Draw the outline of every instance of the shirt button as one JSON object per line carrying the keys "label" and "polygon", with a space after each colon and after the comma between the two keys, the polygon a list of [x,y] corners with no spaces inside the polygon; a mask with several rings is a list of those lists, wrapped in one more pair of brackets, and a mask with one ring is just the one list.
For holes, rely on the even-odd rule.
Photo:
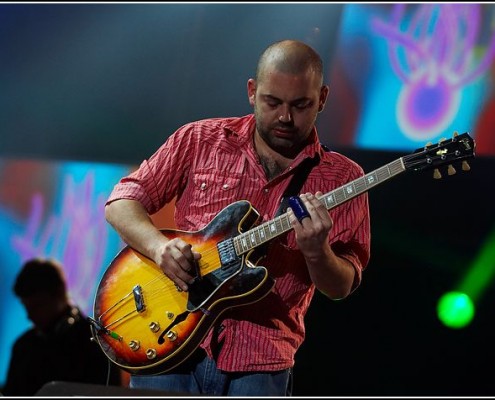
{"label": "shirt button", "polygon": [[205,184],[207,183],[203,182],[200,187],[202,189],[200,190],[205,190],[207,185]]}
{"label": "shirt button", "polygon": [[264,190],[265,193],[268,193],[269,191],[268,187],[267,189],[266,187]]}
{"label": "shirt button", "polygon": [[224,184],[223,187],[223,189],[228,189],[229,187],[229,185],[228,184]]}

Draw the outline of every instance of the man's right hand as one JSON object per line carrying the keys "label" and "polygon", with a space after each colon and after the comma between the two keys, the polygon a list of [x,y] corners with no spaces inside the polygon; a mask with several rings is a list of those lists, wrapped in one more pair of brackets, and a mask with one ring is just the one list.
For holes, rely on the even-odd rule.
{"label": "man's right hand", "polygon": [[162,247],[158,248],[154,259],[156,264],[161,268],[165,275],[169,278],[179,287],[184,291],[188,291],[188,284],[192,284],[197,274],[196,265],[201,256],[201,254],[192,250],[192,246],[179,238],[175,238],[166,242]]}

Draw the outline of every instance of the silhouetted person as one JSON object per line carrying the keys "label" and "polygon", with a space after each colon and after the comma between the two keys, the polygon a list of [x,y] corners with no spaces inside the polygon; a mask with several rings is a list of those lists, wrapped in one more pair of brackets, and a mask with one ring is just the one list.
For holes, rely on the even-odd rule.
{"label": "silhouetted person", "polygon": [[53,260],[41,259],[32,259],[25,263],[16,279],[13,290],[24,306],[29,319],[33,322],[33,326],[21,335],[15,342],[12,350],[6,384],[2,391],[5,396],[27,396],[34,395],[45,384],[52,381],[80,382],[98,384],[111,384],[115,385],[120,383],[120,372],[110,364],[98,345],[90,340],[91,336],[90,325],[80,309],[69,301],[64,273],[60,264]]}

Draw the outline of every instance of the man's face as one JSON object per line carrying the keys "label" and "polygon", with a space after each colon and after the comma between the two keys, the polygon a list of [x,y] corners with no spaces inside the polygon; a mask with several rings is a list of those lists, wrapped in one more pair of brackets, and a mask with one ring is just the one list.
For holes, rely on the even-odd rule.
{"label": "man's face", "polygon": [[253,106],[256,119],[256,128],[258,133],[271,148],[287,157],[294,157],[304,145],[314,126],[318,112],[322,110],[328,93],[328,87],[322,87],[320,79],[313,71],[309,70],[305,73],[296,75],[284,73],[272,69],[264,72],[262,79],[257,82],[253,80],[248,80],[248,93],[250,102]]}
{"label": "man's face", "polygon": [[31,295],[27,297],[22,297],[21,300],[26,310],[28,318],[32,321],[35,326],[41,330],[46,330],[50,325],[59,315],[62,308],[63,302],[60,298],[60,296],[56,296],[52,294],[43,292]]}

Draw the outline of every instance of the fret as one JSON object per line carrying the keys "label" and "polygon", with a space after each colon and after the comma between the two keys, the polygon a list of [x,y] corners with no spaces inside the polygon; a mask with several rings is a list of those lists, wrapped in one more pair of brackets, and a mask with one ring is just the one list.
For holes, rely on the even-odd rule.
{"label": "fret", "polygon": [[339,204],[345,201],[346,199],[343,189],[344,188],[339,188],[333,191],[336,199],[336,203]]}
{"label": "fret", "polygon": [[262,223],[257,229],[259,234],[260,244],[272,238],[272,236],[269,230],[269,225],[266,223]]}
{"label": "fret", "polygon": [[388,169],[391,171],[391,175],[394,176],[399,173],[404,171],[405,169],[404,164],[403,166],[402,158],[401,158],[389,164],[390,168]]}
{"label": "fret", "polygon": [[274,235],[277,231],[276,223],[275,221],[271,221],[269,224],[269,228],[270,234],[273,238]]}
{"label": "fret", "polygon": [[245,251],[249,250],[246,239],[246,234],[242,234],[240,238],[241,240],[241,244],[244,251]]}
{"label": "fret", "polygon": [[378,184],[378,179],[377,175],[375,171],[373,171],[365,176],[365,179],[366,185],[368,188],[372,187],[377,184]]}
{"label": "fret", "polygon": [[258,231],[260,238],[260,239],[263,243],[266,239],[266,237],[264,227],[265,226],[261,225],[258,227]]}
{"label": "fret", "polygon": [[250,236],[250,244],[254,247],[258,242],[256,238],[256,234],[255,236],[256,230],[253,230]]}
{"label": "fret", "polygon": [[348,199],[355,196],[355,188],[353,182],[350,182],[344,186],[343,191],[345,198]]}
{"label": "fret", "polygon": [[324,196],[324,200],[326,208],[329,209],[336,205],[336,201],[332,191],[330,193]]}
{"label": "fret", "polygon": [[367,190],[365,178],[360,178],[354,181],[354,186],[356,190],[356,193],[359,194]]}
{"label": "fret", "polygon": [[281,220],[280,218],[276,218],[276,224],[275,222],[276,228],[276,232],[279,233],[283,232],[283,228],[281,224]]}
{"label": "fret", "polygon": [[239,236],[238,236],[233,239],[234,245],[235,250],[236,254],[240,255],[242,253],[242,249],[240,248],[239,241]]}
{"label": "fret", "polygon": [[389,178],[390,177],[390,173],[387,165],[383,167],[379,168],[376,172],[378,179],[379,182],[381,182]]}
{"label": "fret", "polygon": [[248,231],[248,232],[241,234],[241,240],[243,248],[246,251],[250,250],[254,247],[252,241],[252,230]]}
{"label": "fret", "polygon": [[289,223],[289,218],[285,215],[280,217],[282,229],[284,232],[291,228],[290,221]]}
{"label": "fret", "polygon": [[270,230],[269,223],[266,222],[262,224],[263,230],[264,233],[267,238],[267,240],[272,238],[272,236]]}

